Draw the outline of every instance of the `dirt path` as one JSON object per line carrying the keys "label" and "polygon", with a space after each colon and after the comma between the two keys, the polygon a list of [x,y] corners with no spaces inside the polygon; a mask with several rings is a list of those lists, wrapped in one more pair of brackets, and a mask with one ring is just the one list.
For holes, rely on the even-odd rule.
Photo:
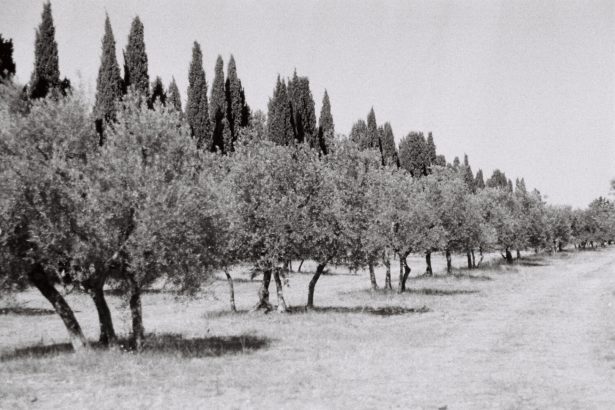
{"label": "dirt path", "polygon": [[433,354],[433,363],[442,369],[442,376],[434,380],[441,388],[441,404],[452,408],[612,408],[615,404],[614,372],[615,364],[615,332],[613,321],[615,286],[615,253],[611,251],[580,255],[570,259],[556,261],[553,265],[533,270],[527,282],[522,280],[511,288],[491,294],[488,302],[469,317],[462,312],[450,316],[449,321],[457,322]]}

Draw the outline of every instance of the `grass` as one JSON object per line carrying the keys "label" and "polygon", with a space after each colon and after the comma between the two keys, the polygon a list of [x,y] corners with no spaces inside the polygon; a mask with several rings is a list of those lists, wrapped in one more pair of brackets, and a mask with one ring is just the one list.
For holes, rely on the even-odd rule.
{"label": "grass", "polygon": [[[16,294],[11,305],[0,311],[0,408],[58,407],[139,408],[368,408],[395,407],[418,408],[551,407],[585,407],[581,399],[602,386],[598,383],[588,391],[575,390],[562,382],[567,376],[583,384],[559,368],[552,374],[542,374],[549,366],[527,373],[522,368],[551,355],[547,347],[559,340],[572,339],[568,330],[558,340],[545,336],[537,341],[530,338],[545,332],[549,324],[562,323],[558,296],[590,289],[575,285],[571,278],[583,278],[584,272],[593,272],[590,281],[610,264],[613,254],[609,251],[550,257],[529,257],[512,269],[495,263],[476,272],[456,268],[454,277],[444,275],[444,259],[438,255],[433,261],[437,276],[409,279],[407,292],[370,291],[367,273],[351,274],[343,267],[331,267],[331,274],[322,276],[316,288],[315,309],[304,309],[310,274],[292,274],[284,296],[291,307],[289,314],[250,312],[260,282],[248,280],[247,268],[239,267],[234,272],[238,313],[229,312],[226,281],[215,281],[207,291],[196,298],[178,298],[166,292],[149,292],[143,296],[145,327],[149,333],[144,352],[137,354],[126,348],[104,350],[97,347],[84,354],[72,354],[60,319],[47,313],[50,307],[34,290]],[[96,315],[91,301],[84,295],[74,293],[67,296],[87,336],[94,341],[98,334]],[[124,302],[112,293],[108,297],[118,334],[125,339],[130,332],[130,319]],[[422,257],[408,258],[414,272],[424,267]],[[600,284],[611,299],[615,280]],[[568,389],[563,392],[543,384],[556,380]],[[518,356],[528,345],[537,352],[536,357]],[[306,260],[302,270],[312,273],[316,266]],[[384,285],[384,271],[377,269],[378,285]],[[551,402],[544,402],[540,391],[548,392]],[[525,380],[535,381],[533,393]],[[518,401],[525,394],[535,401]],[[596,322],[605,315],[590,315]],[[272,286],[272,303],[277,300]],[[461,255],[453,260],[463,262]]]}

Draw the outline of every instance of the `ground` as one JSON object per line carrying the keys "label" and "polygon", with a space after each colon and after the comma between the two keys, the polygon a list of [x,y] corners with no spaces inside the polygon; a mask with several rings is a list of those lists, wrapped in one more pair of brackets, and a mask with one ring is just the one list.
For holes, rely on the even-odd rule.
{"label": "ground", "polygon": [[[367,273],[349,274],[346,268],[334,267],[317,284],[315,303],[322,308],[307,314],[298,308],[289,314],[246,312],[255,302],[258,282],[250,282],[245,274],[235,273],[239,314],[228,313],[228,290],[224,281],[216,281],[207,293],[186,301],[164,292],[151,292],[144,296],[145,327],[151,334],[148,351],[138,355],[129,352],[96,350],[86,354],[68,353],[66,332],[56,314],[47,314],[48,305],[32,290],[18,295],[0,310],[0,408],[305,408],[568,408],[615,408],[615,322],[613,318],[615,295],[615,248],[581,252],[572,250],[555,255],[527,256],[512,268],[495,264],[471,272],[460,270],[460,276],[410,280],[408,293],[370,292]],[[92,304],[85,296],[73,292],[67,296],[89,339],[97,339],[97,326]],[[290,306],[304,305],[310,274],[293,274],[285,291]],[[127,310],[118,297],[109,296],[118,332],[126,334],[130,328]],[[413,270],[423,269],[421,258],[411,259]],[[442,256],[436,257],[436,270],[442,275]],[[384,284],[383,271],[378,272],[379,285]],[[308,262],[303,270],[315,269]]]}

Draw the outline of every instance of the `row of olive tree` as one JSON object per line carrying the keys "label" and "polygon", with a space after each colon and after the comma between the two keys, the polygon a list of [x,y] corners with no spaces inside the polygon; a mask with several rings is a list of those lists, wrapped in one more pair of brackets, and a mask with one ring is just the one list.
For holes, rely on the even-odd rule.
{"label": "row of olive tree", "polygon": [[313,307],[316,284],[330,263],[369,268],[372,287],[377,287],[373,267],[382,262],[387,268],[385,288],[392,288],[390,259],[395,254],[399,261],[398,291],[403,292],[410,270],[406,260],[410,252],[426,254],[427,274],[431,274],[431,252],[444,251],[451,271],[451,253],[467,253],[469,268],[479,265],[473,253],[498,250],[510,262],[514,250],[560,247],[571,241],[582,245],[612,240],[615,230],[613,204],[602,199],[583,212],[547,206],[536,191],[529,193],[521,182],[514,191],[502,188],[485,188],[472,193],[458,168],[436,166],[429,175],[417,179],[401,168],[383,166],[378,151],[362,150],[351,140],[338,140],[325,156],[307,145],[279,146],[262,137],[262,123],[244,129],[232,154],[224,155],[200,151],[187,125],[175,109],[157,104],[152,111],[140,96],[128,96],[118,105],[116,122],[110,124],[104,146],[100,146],[89,108],[78,96],[36,101],[24,110],[15,108],[16,92],[5,86],[0,94],[0,284],[3,290],[32,284],[48,299],[64,322],[76,350],[88,344],[73,313],[56,286],[64,283],[80,287],[90,295],[98,312],[101,343],[112,344],[117,340],[103,290],[109,285],[124,293],[131,311],[134,347],[140,348],[144,340],[141,299],[143,289],[162,279],[174,284],[179,292],[194,293],[217,270],[226,271],[232,288],[228,267],[240,263],[251,263],[263,277],[256,308],[270,310],[269,289],[272,277],[276,285],[279,311],[286,311],[283,282],[287,261],[298,258],[315,260],[318,266],[307,288],[307,307]]}

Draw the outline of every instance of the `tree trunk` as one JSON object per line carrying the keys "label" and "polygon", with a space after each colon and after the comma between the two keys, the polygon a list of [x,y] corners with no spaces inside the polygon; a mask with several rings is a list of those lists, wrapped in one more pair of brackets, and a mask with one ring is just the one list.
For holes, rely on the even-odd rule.
{"label": "tree trunk", "polygon": [[292,272],[292,262],[293,261],[289,260],[287,262],[287,270],[288,272]]}
{"label": "tree trunk", "polygon": [[447,264],[447,273],[450,274],[452,273],[452,265],[451,254],[449,249],[447,249],[446,248],[445,253]]}
{"label": "tree trunk", "polygon": [[75,351],[81,351],[89,347],[87,340],[84,336],[80,326],[72,310],[63,297],[57,290],[49,280],[46,275],[43,268],[40,264],[35,264],[28,275],[30,281],[51,304],[56,312],[62,320],[68,332],[70,341],[72,346]]}
{"label": "tree trunk", "polygon": [[385,280],[385,289],[390,290],[392,290],[391,275],[391,266],[389,256],[387,252],[383,252],[383,263],[386,269]]}
{"label": "tree trunk", "polygon": [[324,270],[327,263],[319,263],[317,267],[316,271],[309,283],[308,290],[308,298],[306,308],[314,308],[314,292],[316,284]]}
{"label": "tree trunk", "polygon": [[516,252],[516,258],[517,260],[521,259],[521,254],[519,249],[517,249]]}
{"label": "tree trunk", "polygon": [[298,269],[297,267],[297,272],[300,273],[301,271],[302,266],[304,262],[304,260],[302,259],[299,264]]}
{"label": "tree trunk", "polygon": [[397,254],[399,255],[400,265],[400,269],[398,289],[398,293],[403,293],[406,289],[406,282],[411,270],[407,264],[406,257],[407,259],[407,254],[405,255]]}
{"label": "tree trunk", "polygon": [[145,338],[144,333],[144,328],[142,314],[141,294],[141,290],[134,279],[130,278],[130,293],[129,304],[132,320],[132,339],[135,349],[138,351],[142,350]]}
{"label": "tree trunk", "polygon": [[273,273],[274,279],[276,285],[276,289],[278,302],[277,311],[284,314],[287,310],[287,305],[286,305],[283,293],[283,287],[282,283],[280,279],[280,269],[275,268]]}
{"label": "tree trunk", "polygon": [[233,280],[230,274],[225,269],[225,273],[229,287],[230,297],[230,307],[232,312],[236,312],[235,297]]}
{"label": "tree trunk", "polygon": [[368,264],[369,272],[370,276],[371,288],[373,290],[377,290],[378,288],[375,275],[374,266],[373,262],[370,261]]}
{"label": "tree trunk", "polygon": [[466,253],[467,259],[467,263],[469,271],[470,270],[473,268],[472,261],[472,256],[470,251],[467,251]]}
{"label": "tree trunk", "polygon": [[473,249],[471,252],[472,262],[472,264],[473,268],[477,268],[475,256],[475,253]]}
{"label": "tree trunk", "polygon": [[508,265],[513,263],[513,258],[509,248],[506,248],[505,253],[505,259]]}
{"label": "tree trunk", "polygon": [[562,243],[560,240],[558,243],[558,248],[559,252],[562,252],[563,248]]}
{"label": "tree trunk", "polygon": [[253,309],[255,311],[261,309],[268,311],[273,308],[269,302],[269,290],[268,290],[271,279],[271,275],[272,273],[270,269],[266,269],[268,270],[263,271],[263,277],[261,286],[258,293],[259,301]]}
{"label": "tree trunk", "polygon": [[102,346],[116,345],[117,339],[114,329],[111,313],[105,298],[104,295],[103,286],[89,289],[88,291],[94,302],[98,315],[100,327],[100,332],[99,341]]}
{"label": "tree trunk", "polygon": [[426,263],[426,271],[425,273],[430,276],[433,276],[433,273],[431,259],[431,251],[427,251],[425,255]]}

